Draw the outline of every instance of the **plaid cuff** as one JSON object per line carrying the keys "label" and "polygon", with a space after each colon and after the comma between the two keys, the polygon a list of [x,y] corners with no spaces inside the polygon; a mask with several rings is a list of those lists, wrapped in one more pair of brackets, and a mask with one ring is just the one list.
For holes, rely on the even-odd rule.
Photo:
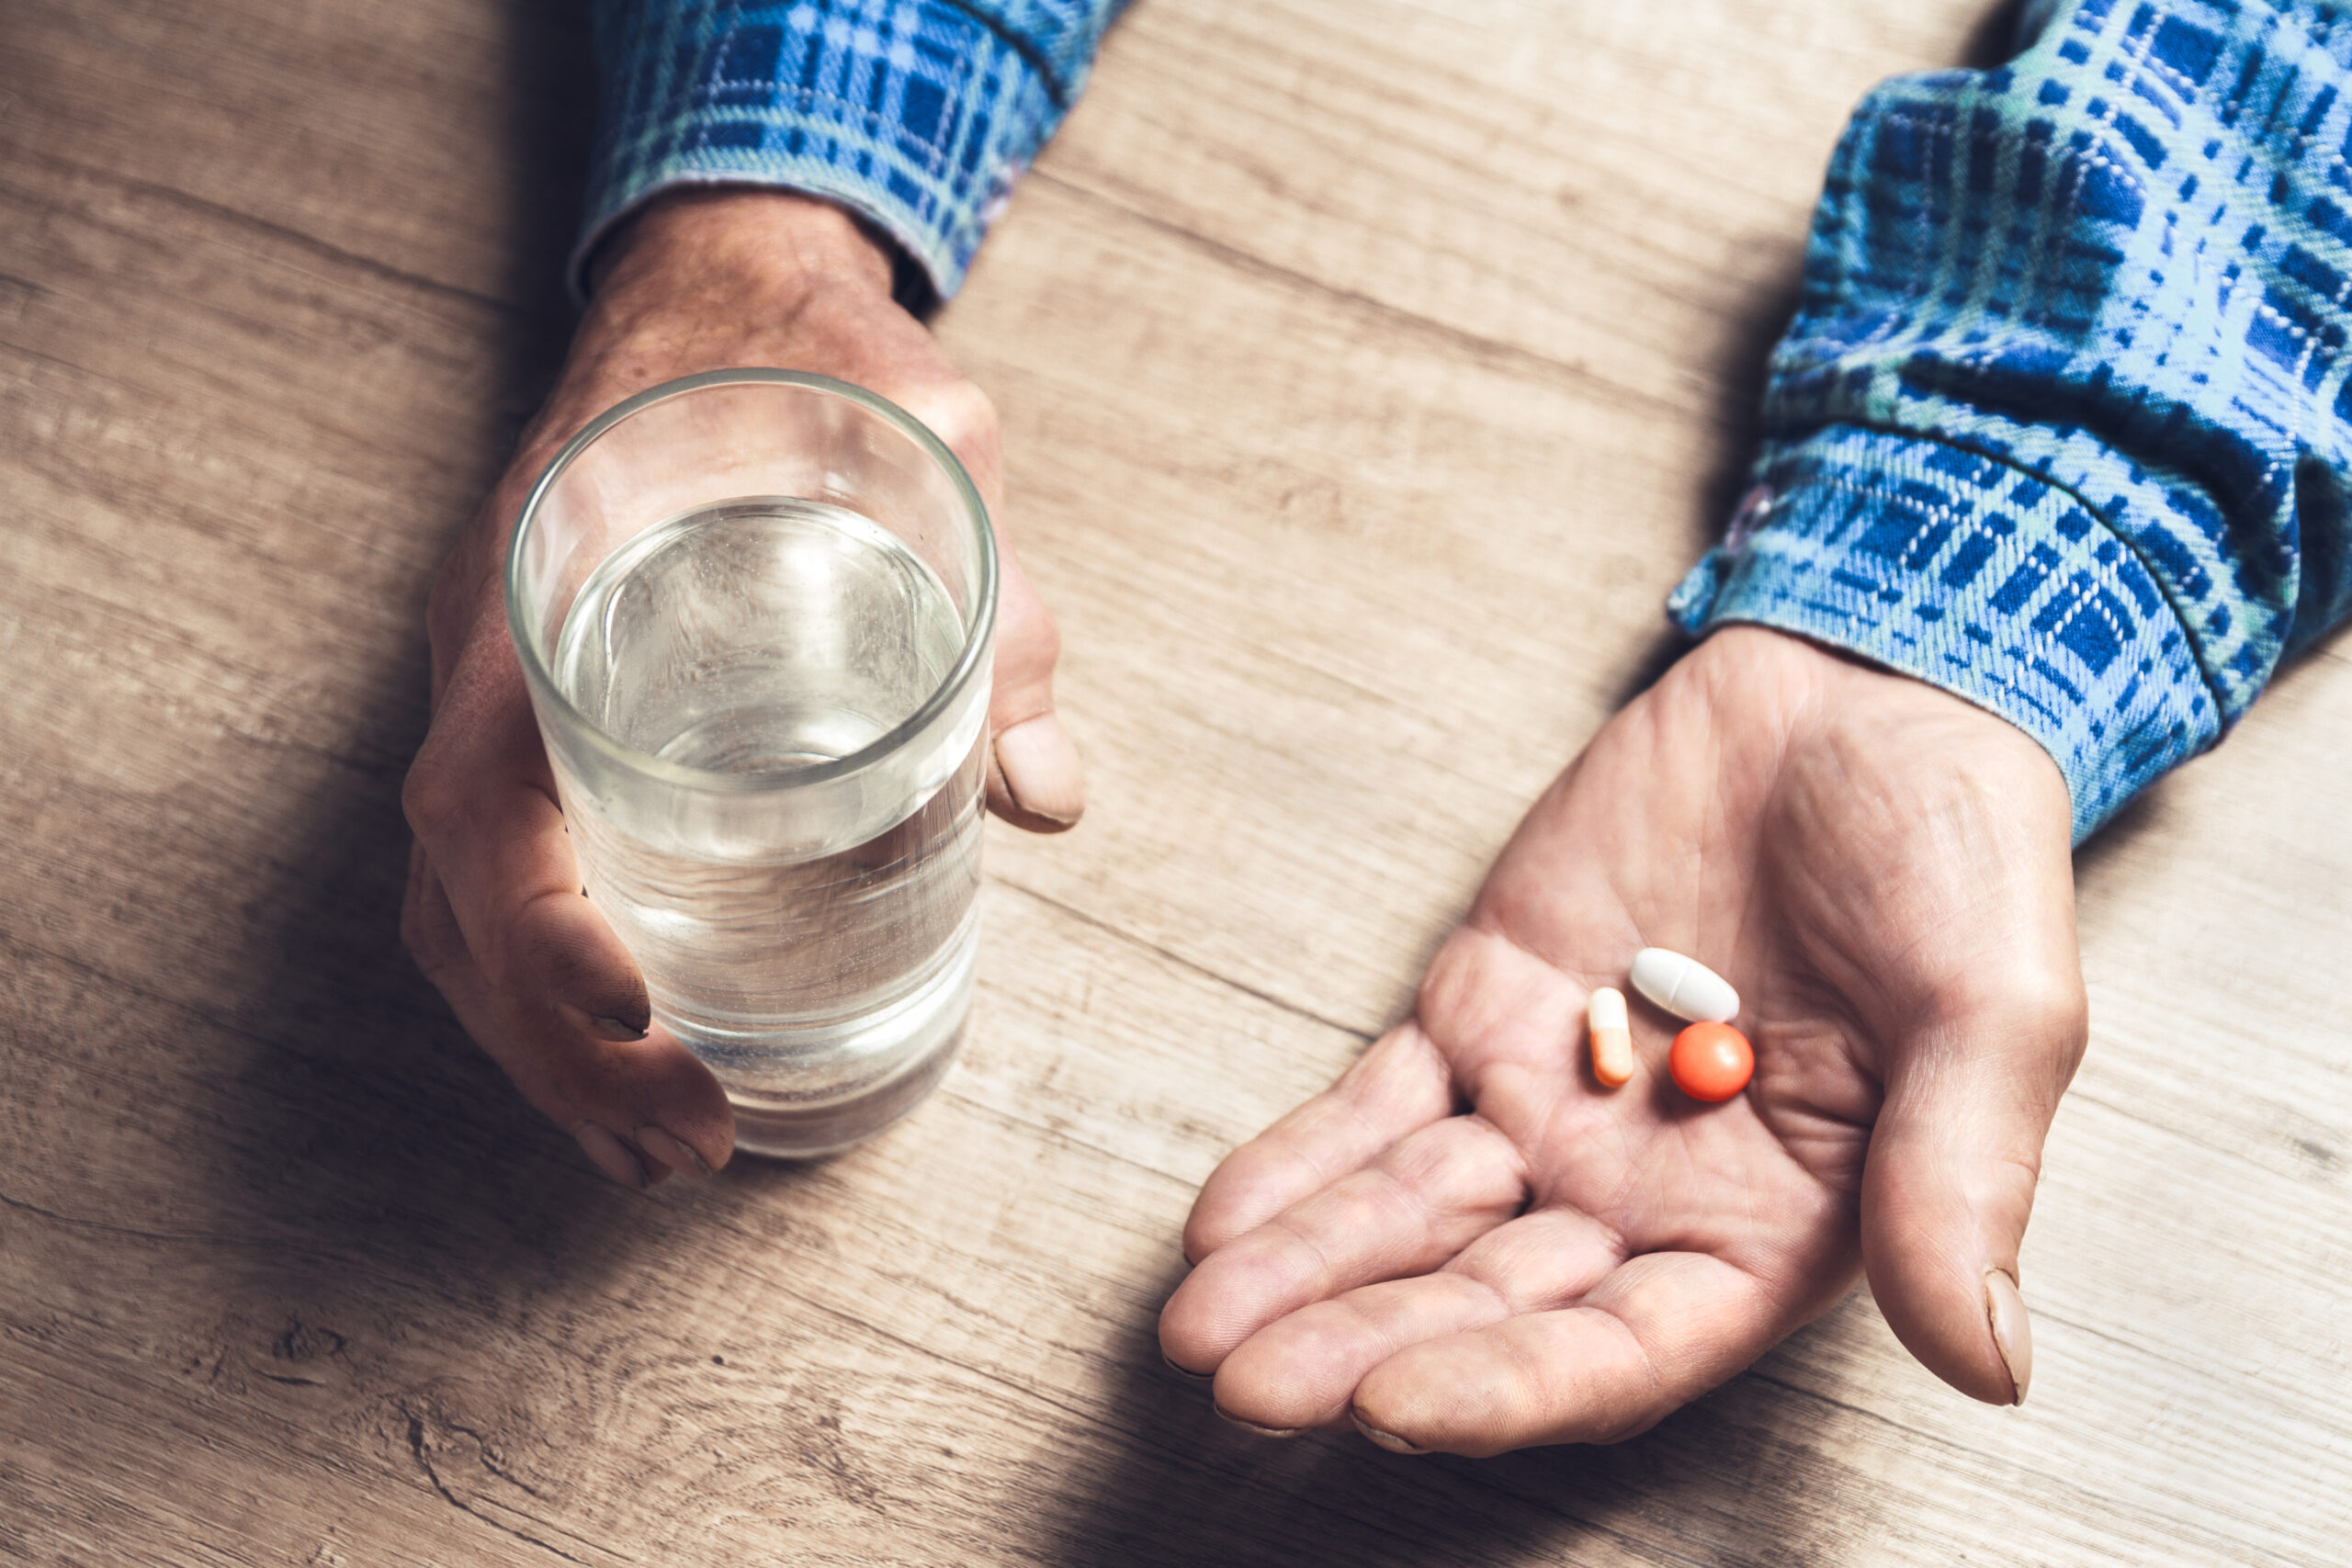
{"label": "plaid cuff", "polygon": [[2011,721],[2045,747],[2064,773],[2072,797],[2075,841],[2087,838],[2143,786],[2218,740],[2225,719],[2218,694],[2157,574],[2074,493],[2008,464],[1943,441],[1845,425],[1768,447],[1759,479],[1724,545],[1709,552],[1673,594],[1668,614],[1694,636],[1729,622],[1765,625],[1841,648],[1951,692]]}
{"label": "plaid cuff", "polygon": [[775,5],[724,0],[598,0],[595,16],[603,95],[586,219],[570,269],[574,292],[582,292],[586,257],[616,222],[657,193],[684,185],[741,183],[781,186],[840,201],[894,239],[944,299],[957,290],[987,226],[1075,96],[1111,5],[1091,0],[1034,0],[1013,7],[986,0],[796,0]]}

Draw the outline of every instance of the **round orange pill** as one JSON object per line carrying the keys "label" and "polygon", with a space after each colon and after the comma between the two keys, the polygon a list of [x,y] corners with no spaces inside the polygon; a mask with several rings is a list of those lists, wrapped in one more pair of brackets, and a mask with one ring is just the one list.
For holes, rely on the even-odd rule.
{"label": "round orange pill", "polygon": [[1694,1100],[1711,1103],[1725,1102],[1738,1095],[1749,1083],[1754,1068],[1754,1052],[1748,1041],[1736,1030],[1721,1022],[1698,1022],[1686,1027],[1673,1041],[1669,1056],[1669,1070],[1675,1084]]}

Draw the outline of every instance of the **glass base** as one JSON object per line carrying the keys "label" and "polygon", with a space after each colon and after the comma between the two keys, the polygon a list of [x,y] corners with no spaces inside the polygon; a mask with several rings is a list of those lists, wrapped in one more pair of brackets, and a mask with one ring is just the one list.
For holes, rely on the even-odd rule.
{"label": "glass base", "polygon": [[808,1158],[839,1152],[881,1131],[911,1111],[938,1086],[960,1049],[977,984],[978,926],[975,908],[963,930],[910,992],[888,1005],[825,1026],[719,1036],[716,1031],[672,1022],[680,1038],[713,1070],[736,1113],[736,1150],[769,1158]]}
{"label": "glass base", "polygon": [[912,1111],[938,1087],[959,1051],[964,1032],[960,1024],[943,1047],[919,1060],[899,1077],[871,1087],[849,1099],[813,1104],[799,1104],[729,1092],[736,1121],[735,1149],[741,1154],[780,1159],[807,1159],[839,1153],[876,1134]]}

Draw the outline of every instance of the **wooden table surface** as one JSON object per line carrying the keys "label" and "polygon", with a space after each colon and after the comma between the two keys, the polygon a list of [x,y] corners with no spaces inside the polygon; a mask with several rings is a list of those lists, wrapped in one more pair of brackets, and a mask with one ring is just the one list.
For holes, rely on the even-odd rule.
{"label": "wooden table surface", "polygon": [[560,0],[0,0],[0,1558],[40,1563],[1546,1564],[2343,1563],[2352,1484],[2352,666],[2337,643],[2292,667],[2225,748],[2163,784],[2078,861],[2094,1047],[2057,1124],[2026,1260],[2039,1373],[2025,1411],[1972,1405],[1909,1361],[1863,1294],[1640,1440],[1476,1462],[1387,1457],[1349,1434],[1269,1444],[1227,1427],[1159,1364],[1152,1334],[1193,1189],[1227,1149],[1329,1078],[1390,1021],[1527,801],[1668,650],[1659,604],[1738,489],[1764,350],[1791,304],[1808,205],[1849,105],[1874,80],[1981,50],[1993,0],[1139,0],[938,331],[1004,412],[1014,534],[1067,635],[1064,708],[1091,765],[1093,812],[1059,841],[991,830],[982,992],[963,1062],[916,1118],[848,1156],[635,1195],[605,1184],[475,1053],[398,946],[401,774],[424,725],[422,605],[431,572],[546,383],[570,323],[556,280],[578,202],[592,89],[581,8]]}

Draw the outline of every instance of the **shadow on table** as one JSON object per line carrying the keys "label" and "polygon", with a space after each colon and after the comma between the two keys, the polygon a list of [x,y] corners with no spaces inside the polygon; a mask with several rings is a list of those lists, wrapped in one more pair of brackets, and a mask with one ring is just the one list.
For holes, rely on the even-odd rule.
{"label": "shadow on table", "polygon": [[1122,1348],[1122,1371],[1111,1401],[1121,1427],[1105,1471],[1070,1476],[1067,1511],[1040,1523],[1038,1558],[1054,1568],[1326,1565],[1362,1568],[1497,1565],[1619,1560],[1826,1566],[1851,1560],[1856,1544],[1849,1495],[1858,1479],[1833,1458],[1843,1427],[1871,1417],[1779,1385],[1772,1370],[1793,1358],[1830,1360],[1877,1329],[1866,1296],[1860,1293],[1747,1375],[1634,1440],[1611,1447],[1541,1449],[1486,1461],[1386,1455],[1349,1429],[1275,1441],[1244,1432],[1214,1415],[1207,1388],[1165,1369],[1148,1325]]}
{"label": "shadow on table", "polygon": [[[425,733],[429,663],[423,618],[434,565],[468,520],[465,513],[414,514],[447,503],[387,496],[388,526],[407,541],[354,590],[406,598],[410,633],[367,669],[336,676],[337,711],[289,716],[301,744],[329,752],[301,820],[237,890],[268,965],[266,982],[232,1024],[254,1045],[235,1072],[215,1181],[221,1235],[265,1234],[270,1244],[238,1253],[227,1337],[283,1335],[273,1354],[407,1340],[419,1320],[450,1325],[511,1320],[513,1314],[420,1310],[418,1297],[435,1294],[475,1305],[569,1296],[617,1267],[631,1248],[659,1244],[662,1201],[616,1189],[597,1175],[568,1137],[538,1118],[467,1036],[403,950],[398,931],[411,841],[399,799],[407,764]],[[583,14],[559,0],[505,6],[512,89],[507,97],[511,266],[492,326],[490,418],[417,406],[386,410],[469,473],[468,495],[487,491],[558,369],[573,323],[560,277],[577,218],[594,89]],[[483,1352],[449,1345],[437,1357],[455,1368]]]}

